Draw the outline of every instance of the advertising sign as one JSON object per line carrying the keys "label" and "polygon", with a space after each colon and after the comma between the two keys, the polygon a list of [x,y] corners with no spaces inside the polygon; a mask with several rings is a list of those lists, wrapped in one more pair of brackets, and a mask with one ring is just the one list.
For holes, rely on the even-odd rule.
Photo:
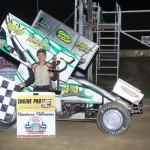
{"label": "advertising sign", "polygon": [[42,48],[46,50],[46,52],[47,56],[46,61],[52,63],[54,57],[59,63],[57,65],[57,69],[60,73],[60,80],[65,81],[63,82],[67,81],[80,59],[80,56],[65,48],[61,45],[57,43],[49,37],[43,34],[27,24],[22,21],[16,17],[9,13],[0,28],[0,50],[1,50],[22,63],[26,66],[31,67],[32,64],[38,62],[38,59],[36,55],[37,51],[37,50]]}
{"label": "advertising sign", "polygon": [[150,36],[141,36],[141,39],[142,43],[149,44],[150,44]]}
{"label": "advertising sign", "polygon": [[23,93],[18,93],[16,97],[17,97],[17,137],[20,138],[52,138],[56,137],[55,120],[55,94],[53,93],[47,92],[31,93],[27,93],[21,92]]}
{"label": "advertising sign", "polygon": [[15,75],[17,71],[17,66],[5,58],[4,57],[0,57],[0,76],[2,76],[11,80],[14,80]]}
{"label": "advertising sign", "polygon": [[84,70],[86,69],[89,63],[98,49],[99,46],[95,43],[86,38],[75,31],[71,28],[64,24],[48,14],[41,10],[40,10],[35,20],[32,25],[34,28],[46,35],[50,37],[66,48],[72,51],[76,54],[83,58],[81,59],[85,61],[82,62],[82,64],[78,65],[78,67]]}

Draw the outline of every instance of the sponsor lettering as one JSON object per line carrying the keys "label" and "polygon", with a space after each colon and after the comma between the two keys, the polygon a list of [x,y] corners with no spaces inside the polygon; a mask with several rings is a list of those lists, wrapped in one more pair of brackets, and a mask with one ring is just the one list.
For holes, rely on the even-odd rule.
{"label": "sponsor lettering", "polygon": [[65,31],[61,29],[59,30],[58,30],[56,34],[59,39],[68,44],[72,42],[71,36]]}
{"label": "sponsor lettering", "polygon": [[133,97],[137,97],[135,98],[139,97],[138,94],[135,93],[135,92],[124,86],[121,86],[122,90],[129,95]]}
{"label": "sponsor lettering", "polygon": [[80,96],[79,92],[79,88],[76,84],[76,86],[73,86],[67,85],[65,89],[64,91],[63,89],[64,94],[63,92],[63,96]]}
{"label": "sponsor lettering", "polygon": [[32,99],[18,99],[18,104],[31,104],[32,103]]}
{"label": "sponsor lettering", "polygon": [[51,107],[51,99],[18,99],[18,104],[41,104],[41,108],[46,108],[49,107],[47,108]]}
{"label": "sponsor lettering", "polygon": [[52,26],[49,26],[47,23],[45,18],[41,17],[40,17],[37,23],[38,25],[47,30],[51,30],[52,28]]}
{"label": "sponsor lettering", "polygon": [[19,35],[23,35],[25,32],[25,27],[21,24],[15,20],[13,19],[12,18],[10,22],[8,22],[7,26],[8,24],[9,29],[14,31],[15,34]]}
{"label": "sponsor lettering", "polygon": [[56,137],[55,135],[19,135],[16,137],[21,138],[41,138],[42,137],[43,138]]}
{"label": "sponsor lettering", "polygon": [[72,86],[72,87],[69,85],[67,85],[65,91],[64,89],[64,93],[71,93],[71,92],[75,93],[75,94],[79,92],[79,87],[77,86]]}
{"label": "sponsor lettering", "polygon": [[33,48],[38,50],[39,49],[43,47],[44,45],[44,41],[43,40],[39,40],[39,39],[32,35],[30,35],[28,39],[26,40],[30,42],[30,46]]}
{"label": "sponsor lettering", "polygon": [[29,113],[18,112],[18,116],[54,116],[54,113],[49,113],[43,112]]}
{"label": "sponsor lettering", "polygon": [[76,47],[81,51],[85,53],[90,53],[88,52],[92,50],[90,49],[92,48],[88,47],[89,46],[85,44],[85,43],[77,41],[76,43]]}

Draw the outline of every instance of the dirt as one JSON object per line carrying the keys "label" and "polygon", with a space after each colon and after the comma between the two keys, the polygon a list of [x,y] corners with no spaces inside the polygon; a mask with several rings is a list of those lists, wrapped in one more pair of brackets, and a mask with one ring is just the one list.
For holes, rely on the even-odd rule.
{"label": "dirt", "polygon": [[118,136],[115,136],[107,135],[100,131],[96,123],[94,122],[87,122],[65,121],[57,121],[56,124],[56,138],[50,139],[22,139],[16,138],[17,134],[15,130],[14,131],[6,130],[0,130],[0,150],[46,150],[50,149],[55,150],[96,150],[102,149],[111,150],[125,150],[129,149],[144,150],[149,150],[150,136],[150,129],[149,131],[150,123],[150,99],[145,99],[144,104],[144,113],[142,114],[138,114],[134,115],[131,117],[131,121],[129,129],[123,134]]}

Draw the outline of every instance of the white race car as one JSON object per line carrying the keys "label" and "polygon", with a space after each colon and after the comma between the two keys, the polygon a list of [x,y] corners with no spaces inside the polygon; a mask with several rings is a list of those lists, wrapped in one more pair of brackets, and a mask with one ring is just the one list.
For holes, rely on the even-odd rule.
{"label": "white race car", "polygon": [[[104,133],[113,135],[117,135],[122,134],[128,129],[130,122],[130,116],[135,113],[143,113],[143,95],[140,90],[137,89],[131,85],[120,79],[119,78],[117,82],[113,89],[112,93],[109,93],[103,89],[92,83],[86,80],[82,79],[71,78],[66,82],[60,82],[57,80],[53,82],[53,89],[50,91],[56,93],[56,119],[59,120],[96,120],[98,126]],[[16,111],[13,118],[11,123],[5,122],[1,120],[0,125],[4,128],[12,127],[11,126],[16,123]]]}

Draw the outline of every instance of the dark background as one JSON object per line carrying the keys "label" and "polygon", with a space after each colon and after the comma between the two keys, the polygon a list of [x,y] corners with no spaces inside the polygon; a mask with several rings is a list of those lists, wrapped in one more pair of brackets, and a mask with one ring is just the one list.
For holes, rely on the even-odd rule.
{"label": "dark background", "polygon": [[[10,13],[14,15],[30,25],[32,25],[33,22],[37,14],[37,0],[1,0],[0,3],[0,23],[1,25],[3,21],[8,13]],[[42,10],[46,12],[57,19],[63,22],[69,26],[73,28],[74,24],[74,14],[68,21],[67,19],[74,11],[74,6],[75,0],[38,0],[39,4],[39,10]],[[143,1],[137,0],[93,0],[93,2],[99,2],[101,7],[104,11],[114,11],[116,2],[121,6],[121,10],[150,10],[149,0],[141,0]],[[126,14],[122,14],[122,30],[143,30],[150,29],[150,12],[148,13],[142,13]],[[144,46],[132,39],[121,34],[121,49],[149,49],[148,47]],[[147,35],[149,37],[150,33],[145,32],[145,33],[133,33],[131,34],[139,39],[141,39],[142,34],[143,35]]]}
{"label": "dark background", "polygon": [[[150,77],[149,58],[144,58],[120,58],[120,70],[119,77],[136,87],[140,89],[144,92],[146,97],[150,97],[150,92],[149,94],[150,88],[149,84]],[[31,26],[37,14],[37,0],[0,0],[0,25],[2,23],[9,12],[30,25]],[[63,22],[65,22],[70,15],[74,12],[74,0],[39,0],[39,10],[41,9],[57,19]],[[136,13],[132,14],[122,14],[123,21],[122,26],[122,30],[143,30],[150,29],[150,13]],[[117,0],[118,4],[121,6],[121,10],[150,10],[149,0]],[[149,49],[149,48],[139,43],[132,39],[121,34],[120,42],[121,50],[128,49]],[[115,11],[115,6],[116,0],[97,0],[100,4],[100,5],[104,11]],[[113,87],[111,83],[114,79],[106,80],[102,80],[101,77],[98,81],[98,85],[101,85],[105,90],[111,91]],[[65,23],[69,26],[73,28],[74,24],[74,15]],[[133,35],[140,39],[140,35],[150,35],[149,33],[142,33],[138,35],[134,32]],[[4,56],[8,61],[10,58],[7,54],[3,53],[2,54],[0,50],[0,56]],[[18,65],[19,65],[19,62],[12,58],[10,59]],[[107,82],[105,83],[109,85],[102,86],[102,81]],[[105,22],[105,17],[104,20]]]}

